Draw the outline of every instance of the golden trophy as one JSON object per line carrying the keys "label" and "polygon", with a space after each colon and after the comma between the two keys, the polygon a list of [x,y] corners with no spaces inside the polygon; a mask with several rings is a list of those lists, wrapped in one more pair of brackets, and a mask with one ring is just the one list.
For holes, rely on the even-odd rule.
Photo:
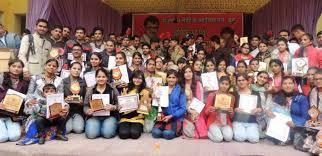
{"label": "golden trophy", "polygon": [[81,90],[79,82],[76,81],[76,82],[71,83],[70,90],[71,91],[73,95],[70,95],[68,100],[65,100],[69,103],[80,104],[82,99],[82,97],[78,94],[80,94],[80,90]]}

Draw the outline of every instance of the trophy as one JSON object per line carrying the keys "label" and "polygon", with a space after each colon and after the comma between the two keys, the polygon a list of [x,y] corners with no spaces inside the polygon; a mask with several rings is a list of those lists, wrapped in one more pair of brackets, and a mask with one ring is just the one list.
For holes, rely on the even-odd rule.
{"label": "trophy", "polygon": [[81,103],[82,97],[79,95],[80,91],[80,86],[79,82],[76,81],[76,82],[71,83],[70,90],[71,91],[73,95],[69,96],[69,99],[65,101],[69,102],[67,103],[71,103],[80,104]]}
{"label": "trophy", "polygon": [[305,68],[307,65],[307,61],[305,59],[301,58],[300,58],[296,60],[292,60],[295,61],[295,70],[293,70],[293,75],[302,77],[305,73],[306,73]]}
{"label": "trophy", "polygon": [[307,127],[321,127],[322,125],[322,123],[319,121],[318,120],[319,115],[321,114],[317,107],[313,105],[308,111],[308,113],[311,118],[311,119],[306,122],[305,125]]}
{"label": "trophy", "polygon": [[117,67],[118,68],[114,68],[112,71],[112,75],[113,79],[117,82],[118,80],[119,82],[122,76],[121,70]]}
{"label": "trophy", "polygon": [[163,120],[164,116],[164,114],[163,114],[160,102],[160,93],[157,89],[155,96],[158,106],[158,110],[157,119],[156,120],[160,122]]}
{"label": "trophy", "polygon": [[150,97],[150,91],[148,90],[142,90],[140,94],[141,95],[139,107],[137,111],[137,113],[139,113],[147,115],[149,114],[149,108],[150,106],[148,105],[151,105],[152,99]]}
{"label": "trophy", "polygon": [[56,48],[52,48],[50,52],[49,53],[50,58],[58,58],[59,56],[59,50]]}

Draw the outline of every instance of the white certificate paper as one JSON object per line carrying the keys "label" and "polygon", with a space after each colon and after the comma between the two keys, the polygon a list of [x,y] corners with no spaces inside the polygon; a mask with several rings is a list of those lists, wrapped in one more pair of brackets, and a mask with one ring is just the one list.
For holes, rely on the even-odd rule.
{"label": "white certificate paper", "polygon": [[122,65],[114,68],[119,68],[120,70],[122,75],[120,80],[126,83],[129,83],[129,78],[127,70],[127,66],[126,65]]}
{"label": "white certificate paper", "polygon": [[308,67],[308,58],[293,58],[292,61],[292,75],[294,76],[298,76],[302,77],[303,76],[307,73]]}
{"label": "white certificate paper", "polygon": [[190,105],[190,108],[193,109],[199,113],[201,113],[203,109],[205,106],[205,104],[196,98],[193,98],[193,99]]}
{"label": "white certificate paper", "polygon": [[162,78],[158,77],[147,77],[146,79],[145,77],[146,85],[146,86],[152,89],[156,88],[157,87],[162,85]]}
{"label": "white certificate paper", "polygon": [[239,108],[242,109],[243,112],[247,113],[251,113],[252,110],[256,108],[257,108],[257,98],[259,98],[255,95],[241,94],[240,93],[239,104]]}
{"label": "white certificate paper", "polygon": [[265,62],[259,62],[259,66],[258,71],[267,71],[267,63]]}
{"label": "white certificate paper", "polygon": [[286,142],[289,136],[290,127],[286,124],[288,121],[292,121],[291,117],[283,114],[274,112],[275,117],[271,119],[268,125],[267,132],[266,130],[266,135],[267,135],[274,138],[279,140],[283,142]]}
{"label": "white certificate paper", "polygon": [[64,94],[62,93],[58,93],[60,94],[56,94],[48,95],[46,98],[47,105],[46,118],[49,119],[51,115],[50,114],[49,106],[50,106],[56,103],[60,103],[62,106],[62,108],[65,104],[64,98]]}
{"label": "white certificate paper", "polygon": [[96,84],[96,80],[95,73],[97,72],[93,71],[91,72],[86,72],[88,73],[84,74],[84,78],[87,85],[87,87],[92,87]]}
{"label": "white certificate paper", "polygon": [[114,56],[109,56],[108,64],[108,68],[107,68],[109,71],[113,69],[116,65],[116,57]]}
{"label": "white certificate paper", "polygon": [[[102,99],[104,106],[105,106],[110,103],[110,101],[109,94],[93,94],[92,96],[92,100],[95,99]],[[110,115],[110,111],[102,110],[102,111],[95,112],[94,111],[93,116],[108,116]]]}
{"label": "white certificate paper", "polygon": [[169,105],[169,87],[167,86],[160,86],[155,89],[154,97],[155,96],[153,99],[152,104],[154,106],[158,106],[158,101],[160,102],[160,106],[163,107],[168,107]]}
{"label": "white certificate paper", "polygon": [[218,84],[217,73],[215,72],[211,72],[209,73],[205,73],[201,74],[201,76],[203,87],[207,87],[208,91],[212,91],[217,90],[219,89]]}
{"label": "white certificate paper", "polygon": [[139,95],[137,94],[133,94],[135,95],[128,95],[122,96],[118,96],[118,103],[121,108],[119,112],[121,113],[124,112],[136,110],[138,109],[139,99]]}

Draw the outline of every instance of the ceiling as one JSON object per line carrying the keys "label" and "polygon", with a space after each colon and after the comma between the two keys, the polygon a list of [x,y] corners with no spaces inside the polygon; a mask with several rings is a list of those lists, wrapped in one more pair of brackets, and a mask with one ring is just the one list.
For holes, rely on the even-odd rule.
{"label": "ceiling", "polygon": [[253,13],[260,8],[269,2],[271,0],[102,0],[102,2],[110,6],[116,10],[121,13],[179,13],[183,13],[187,12],[192,13],[205,13],[228,12],[234,12]]}

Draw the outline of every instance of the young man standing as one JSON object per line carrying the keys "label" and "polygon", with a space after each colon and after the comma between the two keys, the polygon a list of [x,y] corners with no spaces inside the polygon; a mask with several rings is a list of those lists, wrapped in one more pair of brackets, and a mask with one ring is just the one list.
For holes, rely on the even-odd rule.
{"label": "young man standing", "polygon": [[[72,54],[71,55],[73,45],[77,43],[81,45],[83,49],[83,51],[86,55],[86,60],[89,60],[89,55],[92,51],[92,49],[88,42],[85,41],[86,33],[86,29],[82,27],[77,27],[75,30],[75,39],[72,39],[67,41],[65,46],[64,53],[65,59],[68,59],[68,55],[71,56]],[[70,61],[70,58],[69,59]]]}
{"label": "young man standing", "polygon": [[90,43],[90,45],[93,50],[93,52],[102,52],[105,48],[105,44],[103,40],[104,31],[103,28],[99,27],[95,27],[93,30],[92,34],[94,35],[94,41]]}

